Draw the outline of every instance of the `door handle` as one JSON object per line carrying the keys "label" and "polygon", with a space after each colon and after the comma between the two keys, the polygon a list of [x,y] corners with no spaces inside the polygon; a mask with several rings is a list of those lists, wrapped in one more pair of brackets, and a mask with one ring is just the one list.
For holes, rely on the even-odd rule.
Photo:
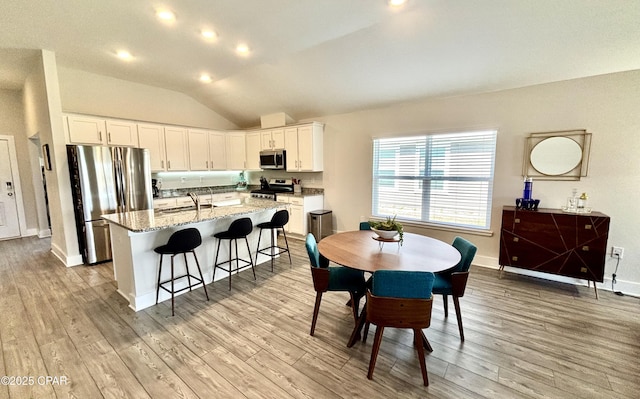
{"label": "door handle", "polygon": [[14,196],[13,195],[13,194],[14,193],[10,192],[6,194],[10,197]]}

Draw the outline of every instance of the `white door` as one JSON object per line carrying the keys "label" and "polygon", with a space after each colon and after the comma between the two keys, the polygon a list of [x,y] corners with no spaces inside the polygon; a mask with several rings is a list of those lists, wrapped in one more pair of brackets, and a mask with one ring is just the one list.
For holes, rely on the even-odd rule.
{"label": "white door", "polygon": [[20,233],[17,201],[16,197],[15,182],[13,178],[9,148],[9,144],[8,140],[0,139],[0,239],[19,237]]}

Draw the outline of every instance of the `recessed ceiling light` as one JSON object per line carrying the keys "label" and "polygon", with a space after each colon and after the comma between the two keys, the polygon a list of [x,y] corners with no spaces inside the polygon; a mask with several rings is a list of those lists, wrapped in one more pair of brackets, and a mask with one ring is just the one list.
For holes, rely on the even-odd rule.
{"label": "recessed ceiling light", "polygon": [[131,60],[133,57],[131,53],[125,50],[118,50],[116,53],[117,57],[123,60]]}
{"label": "recessed ceiling light", "polygon": [[211,30],[206,29],[202,29],[204,30],[201,30],[201,34],[203,37],[204,38],[208,40],[213,40],[217,38],[217,36],[216,32]]}
{"label": "recessed ceiling light", "polygon": [[202,74],[199,79],[201,82],[206,83],[211,83],[212,81],[212,77],[210,75],[206,74]]}
{"label": "recessed ceiling light", "polygon": [[172,22],[176,19],[175,15],[172,11],[163,9],[161,10],[157,10],[156,12],[156,16],[160,19],[167,22]]}
{"label": "recessed ceiling light", "polygon": [[389,0],[388,3],[389,5],[393,7],[397,7],[401,6],[405,4],[407,0]]}
{"label": "recessed ceiling light", "polygon": [[236,48],[236,52],[240,55],[248,55],[250,51],[249,47],[245,44],[238,44]]}

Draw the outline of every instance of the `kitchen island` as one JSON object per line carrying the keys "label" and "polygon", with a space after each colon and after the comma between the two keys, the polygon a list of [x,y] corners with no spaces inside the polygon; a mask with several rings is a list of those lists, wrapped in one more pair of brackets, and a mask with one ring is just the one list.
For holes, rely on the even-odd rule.
{"label": "kitchen island", "polygon": [[[129,301],[129,305],[135,312],[155,305],[159,255],[154,252],[154,248],[164,244],[175,231],[190,227],[197,228],[202,236],[202,245],[195,249],[206,284],[228,277],[228,273],[220,270],[213,277],[213,266],[216,242],[212,234],[227,230],[232,221],[241,217],[249,217],[254,225],[269,221],[277,210],[287,208],[287,204],[266,200],[247,198],[234,205],[201,208],[198,212],[195,208],[183,210],[159,211],[149,210],[119,213],[101,216],[109,223],[112,249],[114,272],[118,292]],[[270,259],[262,254],[256,259],[257,242],[259,230],[255,229],[248,237],[251,254],[247,253],[246,245],[238,245],[239,256],[248,260],[250,255],[257,265]],[[184,274],[184,257],[177,255],[174,259],[176,274]],[[229,259],[228,246],[220,246],[220,259]],[[170,294],[161,289],[159,301],[170,299]],[[176,281],[176,290],[187,285],[186,278]],[[189,264],[193,273],[196,266],[192,256],[188,254]],[[163,281],[170,276],[170,267],[163,268]],[[263,237],[265,245],[270,238]]]}

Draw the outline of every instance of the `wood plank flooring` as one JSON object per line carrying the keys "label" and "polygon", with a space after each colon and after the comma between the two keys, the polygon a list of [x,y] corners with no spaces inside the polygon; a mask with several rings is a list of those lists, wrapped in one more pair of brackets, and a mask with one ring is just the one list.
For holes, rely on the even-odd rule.
{"label": "wood plank flooring", "polygon": [[[303,242],[291,239],[293,266],[284,258],[277,261],[274,274],[266,264],[257,267],[257,282],[249,269],[233,280],[233,290],[228,292],[226,279],[208,286],[211,300],[206,302],[201,289],[176,298],[176,315],[171,317],[170,302],[134,313],[116,290],[111,263],[90,267],[65,268],[49,253],[50,243],[45,239],[29,238],[0,242],[0,376],[35,377],[32,384],[0,384],[0,398],[381,398],[637,398],[640,391],[640,299],[600,290],[600,300],[595,300],[594,290],[506,273],[502,280],[495,270],[472,267],[465,297],[461,301],[466,342],[460,343],[453,306],[448,320],[443,317],[442,297],[435,297],[431,327],[425,331],[435,351],[426,356],[430,385],[424,388],[410,331],[386,329],[373,380],[366,380],[374,327],[366,344],[359,342],[352,348],[345,347],[353,324],[345,293],[325,293],[314,338],[308,335],[315,295]],[[38,378],[46,376],[67,379],[48,382]]]}

